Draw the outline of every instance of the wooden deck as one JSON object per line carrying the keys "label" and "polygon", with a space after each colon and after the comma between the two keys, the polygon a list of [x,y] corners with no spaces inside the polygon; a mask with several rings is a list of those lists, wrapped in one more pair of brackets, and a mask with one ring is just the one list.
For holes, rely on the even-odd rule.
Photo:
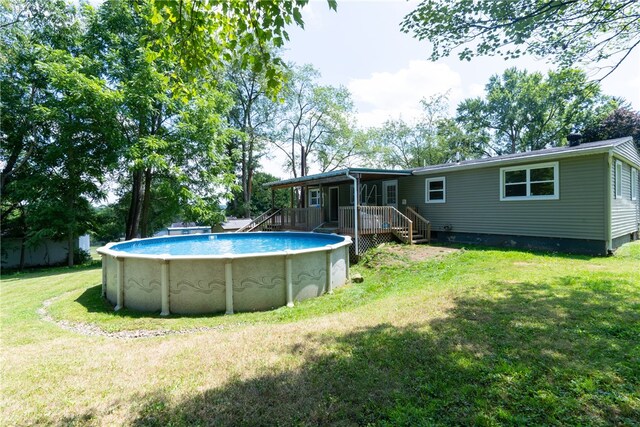
{"label": "wooden deck", "polygon": [[[253,231],[312,231],[355,236],[356,217],[352,206],[338,207],[338,222],[325,222],[323,216],[323,209],[319,207],[303,208],[290,208],[272,209],[264,213],[238,232]],[[407,208],[406,215],[391,206],[358,206],[357,211],[357,220],[358,236],[392,235],[403,242],[409,244],[429,242],[430,238],[430,223],[411,208]]]}

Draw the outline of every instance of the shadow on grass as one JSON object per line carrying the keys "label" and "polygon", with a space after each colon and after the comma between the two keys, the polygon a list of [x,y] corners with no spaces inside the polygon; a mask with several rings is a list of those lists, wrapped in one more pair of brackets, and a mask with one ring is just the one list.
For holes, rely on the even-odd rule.
{"label": "shadow on grass", "polygon": [[640,421],[640,294],[637,284],[604,280],[578,281],[572,277],[562,277],[552,283],[492,283],[490,296],[467,296],[457,299],[447,317],[404,327],[383,324],[342,335],[333,333],[311,334],[288,351],[291,357],[303,359],[302,369],[280,371],[247,380],[235,380],[220,388],[206,390],[184,401],[174,402],[168,394],[156,393],[138,396],[142,406],[133,424],[141,426],[188,425],[431,425],[435,424],[600,425],[637,425]]}

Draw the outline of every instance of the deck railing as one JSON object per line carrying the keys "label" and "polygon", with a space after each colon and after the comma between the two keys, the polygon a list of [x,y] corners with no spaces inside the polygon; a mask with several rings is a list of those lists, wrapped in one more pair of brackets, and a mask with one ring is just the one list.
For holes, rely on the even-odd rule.
{"label": "deck railing", "polygon": [[[411,237],[413,233],[413,225],[410,219],[392,206],[358,206],[358,233],[362,235],[367,234],[372,234],[393,233],[401,240],[406,243],[411,243]],[[341,233],[354,234],[355,223],[354,212],[354,207],[339,207],[338,224]]]}
{"label": "deck railing", "polygon": [[266,227],[266,229],[273,230],[291,230],[310,231],[322,224],[322,209],[319,207],[311,207],[309,208],[281,208],[279,214],[273,217]]}
{"label": "deck railing", "polygon": [[[406,215],[391,206],[358,206],[358,235],[365,235],[391,233],[405,243],[413,244],[415,239],[430,240],[430,222],[420,215],[413,208],[407,208]],[[269,231],[288,230],[311,231],[323,224],[323,210],[319,207],[311,207],[309,208],[283,208],[269,210],[255,219],[249,224],[237,231]],[[338,207],[338,233],[354,235],[355,222],[353,206]]]}
{"label": "deck railing", "polygon": [[414,234],[419,235],[419,238],[425,240],[430,244],[431,226],[429,221],[420,215],[417,211],[410,207],[406,207],[406,216],[413,222],[413,226]]}

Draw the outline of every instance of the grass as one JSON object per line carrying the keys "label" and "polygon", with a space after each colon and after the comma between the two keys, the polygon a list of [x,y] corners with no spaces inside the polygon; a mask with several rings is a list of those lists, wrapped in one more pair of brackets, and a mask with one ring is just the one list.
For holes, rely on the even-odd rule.
{"label": "grass", "polygon": [[[299,303],[295,308],[227,316],[163,318],[129,312],[114,313],[99,297],[100,267],[52,270],[3,276],[0,303],[0,324],[2,328],[2,378],[0,407],[3,425],[292,425],[439,425],[462,424],[489,425],[638,425],[640,418],[640,243],[623,246],[612,258],[591,258],[478,248],[441,257],[414,261],[416,248],[387,247],[372,252],[354,270],[366,277],[363,284],[352,284],[323,297]],[[60,320],[94,324],[107,331],[142,329],[195,330],[188,334],[138,339],[119,339],[78,334],[41,320],[35,311],[55,296],[48,313]]]}

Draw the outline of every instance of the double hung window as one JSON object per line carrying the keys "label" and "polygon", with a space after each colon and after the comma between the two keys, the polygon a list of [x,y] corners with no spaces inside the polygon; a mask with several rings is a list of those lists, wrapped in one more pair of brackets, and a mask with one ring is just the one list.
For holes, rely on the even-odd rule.
{"label": "double hung window", "polygon": [[446,203],[446,181],[445,177],[436,177],[434,178],[427,178],[425,182],[426,197],[425,198],[426,203]]}
{"label": "double hung window", "polygon": [[501,191],[500,200],[504,201],[519,200],[551,200],[559,198],[559,169],[557,161],[550,163],[545,163],[521,166],[502,168],[500,170]]}

